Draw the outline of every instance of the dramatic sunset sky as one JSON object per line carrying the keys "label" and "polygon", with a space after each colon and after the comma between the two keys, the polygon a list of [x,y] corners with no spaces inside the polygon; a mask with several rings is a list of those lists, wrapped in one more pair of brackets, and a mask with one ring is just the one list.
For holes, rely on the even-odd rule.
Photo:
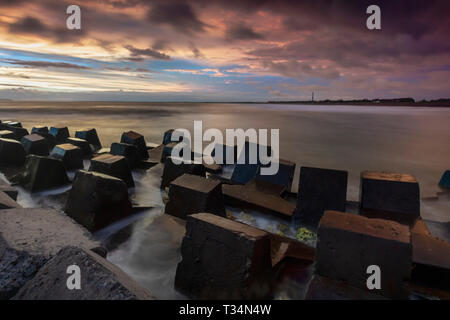
{"label": "dramatic sunset sky", "polygon": [[[450,97],[450,1],[417,0],[312,0],[308,1],[218,0],[173,1],[169,0],[95,0],[73,1],[49,0],[29,1],[0,0],[0,99],[35,100],[116,100],[143,101],[252,101],[310,99],[312,90],[318,99],[334,99],[412,97],[416,99],[428,99]],[[72,4],[80,5],[82,12],[82,31],[71,31],[66,28],[66,8]],[[371,3],[381,6],[382,30],[371,31],[366,28],[366,9]]]}

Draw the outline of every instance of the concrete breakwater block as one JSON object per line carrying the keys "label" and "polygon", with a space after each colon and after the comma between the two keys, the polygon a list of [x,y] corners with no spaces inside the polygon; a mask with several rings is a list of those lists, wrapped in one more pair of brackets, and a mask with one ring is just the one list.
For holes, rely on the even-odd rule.
{"label": "concrete breakwater block", "polygon": [[223,197],[220,182],[189,174],[184,174],[184,175],[176,179],[170,184],[169,193],[169,201],[165,208],[165,213],[185,220],[187,215],[196,213],[207,212],[221,216],[225,216],[225,210],[223,202]]}
{"label": "concrete breakwater block", "polygon": [[91,161],[89,171],[94,171],[115,177],[120,179],[124,181],[129,188],[134,187],[134,181],[132,175],[131,170],[125,157],[108,154],[105,154],[94,157]]}
{"label": "concrete breakwater block", "polygon": [[20,208],[21,206],[14,200],[8,195],[5,192],[1,191],[0,192],[0,210],[14,208]]}
{"label": "concrete breakwater block", "polygon": [[368,171],[364,171],[361,175],[361,192],[360,196],[361,210],[361,214],[368,217],[393,220],[408,225],[413,225],[416,219],[420,217],[420,198],[419,185],[417,181],[412,175],[392,173]]}
{"label": "concrete breakwater block", "polygon": [[[163,145],[162,149],[160,162],[163,163],[165,163],[167,158],[172,156],[172,152],[174,147],[179,143],[176,142],[172,142],[165,145]],[[182,157],[183,157],[183,151],[181,150],[177,156]],[[188,158],[191,160],[192,160],[192,156]]]}
{"label": "concrete breakwater block", "polygon": [[139,152],[138,148],[134,145],[125,143],[113,143],[110,148],[110,152],[112,155],[121,156],[125,157],[130,167],[131,168],[135,168],[139,165],[142,160],[141,155]]}
{"label": "concrete breakwater block", "polygon": [[8,131],[9,130],[13,132],[15,136],[15,140],[16,140],[20,141],[23,137],[29,135],[29,133],[27,129],[20,127],[9,127]]}
{"label": "concrete breakwater block", "polygon": [[120,142],[123,143],[135,145],[138,149],[140,155],[142,159],[147,159],[149,158],[148,151],[146,146],[146,142],[143,135],[133,131],[123,132]]}
{"label": "concrete breakwater block", "polygon": [[68,127],[51,127],[49,133],[49,134],[53,135],[56,139],[56,142],[60,144],[65,143],[66,139],[70,137],[69,131]]}
{"label": "concrete breakwater block", "polygon": [[16,136],[13,131],[7,130],[0,130],[0,138],[10,139],[14,139],[15,141]]}
{"label": "concrete breakwater block", "polygon": [[16,208],[12,209],[0,210],[0,299],[9,299],[29,280],[33,277],[43,264],[56,254],[59,250],[68,245],[79,246],[90,248],[98,247],[100,244],[96,241],[92,240],[91,235],[82,227],[65,215],[55,210],[43,209]]}
{"label": "concrete breakwater block", "polygon": [[26,153],[24,148],[22,144],[16,140],[0,138],[0,166],[22,166],[25,161]]}
{"label": "concrete breakwater block", "polygon": [[36,126],[32,128],[31,133],[32,134],[38,134],[42,135],[42,134],[46,135],[44,134],[49,134],[49,130],[47,126]]}
{"label": "concrete breakwater block", "polygon": [[93,146],[94,151],[98,151],[98,150],[102,149],[102,145],[98,136],[97,132],[95,128],[90,128],[92,129],[85,129],[76,131],[75,136],[77,138],[82,139],[88,141],[89,144]]}
{"label": "concrete breakwater block", "polygon": [[15,201],[17,201],[18,191],[7,182],[1,179],[0,180],[0,191],[5,193],[6,194],[12,199]]}
{"label": "concrete breakwater block", "polygon": [[53,158],[61,160],[67,170],[70,170],[83,168],[83,154],[81,148],[68,143],[60,144],[55,146],[52,151],[50,155]]}
{"label": "concrete breakwater block", "polygon": [[93,149],[89,143],[89,142],[83,139],[77,138],[73,138],[71,137],[66,140],[66,143],[68,143],[78,147],[81,149],[81,154],[82,152],[83,157],[88,157],[92,156],[93,152]]}
{"label": "concrete breakwater block", "polygon": [[267,167],[270,165],[262,165],[259,169],[256,176],[256,180],[265,182],[273,184],[282,187],[282,192],[284,191],[291,192],[294,176],[296,164],[287,160],[280,159],[278,164],[279,170],[275,175],[263,175],[261,172],[261,168]]}
{"label": "concrete breakwater block", "polygon": [[295,220],[310,226],[316,227],[325,211],[328,210],[345,211],[347,189],[348,173],[345,171],[326,169],[307,167],[301,167],[300,174],[297,208],[295,216]]}
{"label": "concrete breakwater block", "polygon": [[[133,280],[120,269],[108,261],[92,251],[76,247],[70,246],[62,249],[38,271],[34,278],[25,284],[13,298],[13,300],[152,300],[154,299],[148,291]],[[81,275],[81,290],[69,290],[67,286],[67,268],[72,265],[79,266]]]}
{"label": "concrete breakwater block", "polygon": [[412,258],[414,265],[412,276],[413,282],[430,287],[450,291],[450,243],[434,237],[429,234],[426,232],[413,232],[411,236],[412,242]]}
{"label": "concrete breakwater block", "polygon": [[26,189],[32,192],[37,192],[49,189],[53,189],[67,185],[71,182],[68,177],[64,166],[61,160],[45,157],[33,155],[29,155],[26,160],[23,172],[17,176],[13,178],[13,182],[22,186]]}
{"label": "concrete breakwater block", "polygon": [[128,197],[127,185],[120,179],[97,172],[88,172],[80,169],[77,173],[65,207],[65,212],[76,221],[84,226],[91,231],[95,231],[100,229],[115,221],[119,220],[128,216],[132,213],[132,207]]}
{"label": "concrete breakwater block", "polygon": [[161,189],[164,189],[170,186],[170,183],[176,179],[184,174],[188,174],[200,176],[206,178],[206,171],[204,165],[201,163],[190,162],[188,163],[175,164],[172,159],[172,157],[167,157],[164,165],[164,169],[162,177],[161,185]]}
{"label": "concrete breakwater block", "polygon": [[349,285],[368,291],[367,280],[370,275],[367,272],[367,268],[372,265],[378,266],[381,271],[381,289],[370,290],[374,293],[395,299],[407,299],[409,295],[407,281],[411,275],[412,260],[411,235],[408,227],[390,220],[372,219],[357,215],[327,210],[320,222],[318,233],[318,240],[316,250],[316,274],[335,280],[343,281]]}
{"label": "concrete breakwater block", "polygon": [[294,205],[280,197],[272,194],[260,191],[255,188],[248,185],[247,186],[235,185],[228,185],[225,184],[221,186],[224,198],[226,204],[235,207],[250,209],[277,216],[287,220],[289,220],[293,217],[295,210],[295,205]]}
{"label": "concrete breakwater block", "polygon": [[260,165],[258,164],[236,164],[233,170],[232,176],[231,177],[231,181],[235,183],[242,184],[246,184],[255,178],[257,174],[260,169]]}
{"label": "concrete breakwater block", "polygon": [[168,130],[164,133],[162,145],[166,145],[172,142],[180,142],[184,139],[181,137],[176,141],[173,141],[172,138],[172,134],[173,134],[175,130],[173,129],[169,129],[171,130]]}
{"label": "concrete breakwater block", "polygon": [[48,156],[49,154],[49,145],[47,140],[43,137],[37,134],[32,134],[30,135],[24,136],[21,140],[22,145],[23,145],[25,150],[28,155],[31,154],[42,156]]}
{"label": "concrete breakwater block", "polygon": [[446,170],[448,171],[445,171],[440,180],[439,185],[441,188],[448,189],[450,190],[450,170]]}
{"label": "concrete breakwater block", "polygon": [[176,288],[190,297],[200,299],[261,299],[270,298],[272,293],[272,269],[270,251],[270,239],[266,232],[237,222],[208,213],[199,213],[187,217],[186,232],[181,249],[182,259],[177,268],[175,283]]}
{"label": "concrete breakwater block", "polygon": [[233,146],[224,144],[215,144],[214,148],[211,153],[211,155],[216,163],[221,164],[226,164],[227,162],[226,160],[228,155],[231,155],[228,157],[231,157],[232,163],[236,163],[238,158],[238,151],[237,146]]}

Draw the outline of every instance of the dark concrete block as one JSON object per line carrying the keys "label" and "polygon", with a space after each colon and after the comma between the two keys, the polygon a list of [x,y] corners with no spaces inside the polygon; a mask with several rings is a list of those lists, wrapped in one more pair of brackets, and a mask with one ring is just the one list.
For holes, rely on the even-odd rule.
{"label": "dark concrete block", "polygon": [[258,164],[236,164],[234,169],[233,172],[231,179],[234,183],[242,184],[246,184],[255,178],[260,169],[260,165]]}
{"label": "dark concrete block", "polygon": [[222,216],[225,216],[225,212],[221,187],[220,182],[189,174],[185,174],[172,182],[169,189],[169,201],[165,208],[165,213],[185,220],[187,215],[202,212],[207,212]]}
{"label": "dark concrete block", "polygon": [[81,139],[88,141],[93,147],[94,151],[98,151],[98,150],[102,149],[102,145],[98,136],[97,132],[95,128],[90,128],[92,129],[85,129],[76,131],[75,137]]}
{"label": "dark concrete block", "polygon": [[16,139],[16,135],[12,131],[8,130],[1,130],[0,133],[0,138],[10,139],[14,139],[14,140]]}
{"label": "dark concrete block", "polygon": [[410,279],[412,263],[412,252],[409,228],[394,221],[378,219],[370,219],[357,215],[327,210],[320,222],[318,233],[318,240],[316,250],[316,274],[335,280],[343,281],[352,286],[365,290],[367,289],[367,267],[371,265],[379,265],[381,272],[381,289],[373,289],[373,293],[395,299],[406,299],[410,296],[406,280]]}
{"label": "dark concrete block", "polygon": [[171,129],[167,131],[164,133],[163,141],[163,144],[166,145],[172,142],[181,142],[183,139],[181,137],[177,140],[179,141],[172,141],[172,135],[175,130],[173,129]]}
{"label": "dark concrete block", "polygon": [[9,183],[0,179],[0,191],[5,193],[6,194],[12,199],[15,201],[17,201],[18,192],[16,188],[12,187]]}
{"label": "dark concrete block", "polygon": [[125,157],[121,156],[117,156],[109,154],[104,154],[97,156],[91,160],[89,171],[94,171],[98,172],[118,178],[122,180],[126,183],[128,187],[134,187],[134,181],[132,175],[131,170]]}
{"label": "dark concrete block", "polygon": [[295,211],[295,205],[294,205],[280,197],[280,196],[260,191],[250,185],[243,186],[239,185],[222,185],[222,190],[226,205],[253,210],[273,215],[289,220],[291,219]]}
{"label": "dark concrete block", "polygon": [[448,171],[445,171],[440,180],[439,185],[441,188],[450,189],[450,170],[446,170]]}
{"label": "dark concrete block", "polygon": [[361,214],[368,217],[393,220],[408,225],[413,225],[416,219],[420,217],[420,199],[419,184],[413,176],[406,174],[402,174],[366,171],[361,173]]}
{"label": "dark concrete block", "polygon": [[55,137],[57,143],[65,143],[66,139],[70,137],[68,127],[51,127],[49,133]]}
{"label": "dark concrete block", "polygon": [[44,135],[49,134],[49,130],[47,126],[36,126],[32,128],[31,133],[32,134],[37,134]]}
{"label": "dark concrete block", "polygon": [[[172,142],[165,145],[163,145],[162,149],[160,162],[165,164],[167,157],[171,157],[172,155],[173,148],[179,143],[175,142]],[[182,157],[183,156],[183,152],[181,151],[179,155],[180,156]]]}
{"label": "dark concrete block", "polygon": [[[13,300],[150,300],[154,299],[148,291],[133,280],[120,269],[105,259],[90,251],[82,248],[72,247],[66,247],[59,251],[57,255],[45,264],[39,271],[34,278],[26,283],[13,298]],[[76,265],[80,268],[81,276],[81,290],[68,290],[67,285],[67,268],[72,265]]]}
{"label": "dark concrete block", "polygon": [[6,130],[12,131],[15,137],[14,139],[18,141],[20,141],[24,136],[29,135],[29,133],[27,129],[20,127],[16,127],[8,126],[8,129]]}
{"label": "dark concrete block", "polygon": [[81,148],[68,143],[56,145],[53,149],[50,155],[53,158],[61,160],[67,170],[70,170],[83,168],[83,154]]}
{"label": "dark concrete block", "polygon": [[22,166],[25,161],[26,153],[24,148],[22,144],[16,140],[0,138],[0,166]]}
{"label": "dark concrete block", "polygon": [[146,141],[142,135],[133,131],[128,131],[130,132],[124,132],[122,135],[121,139],[121,143],[131,144],[136,146],[142,159],[148,159],[149,157],[146,145]]}
{"label": "dark concrete block", "polygon": [[292,186],[296,165],[295,163],[286,160],[280,159],[279,164],[279,168],[278,172],[274,175],[261,175],[261,167],[268,167],[271,165],[262,165],[259,169],[255,179],[258,181],[262,181],[276,185],[281,186],[283,191],[291,192]]}
{"label": "dark concrete block", "polygon": [[0,210],[14,208],[21,208],[21,206],[7,194],[1,191],[0,192]]}
{"label": "dark concrete block", "polygon": [[114,155],[121,156],[125,157],[130,167],[131,168],[135,168],[141,163],[142,159],[138,149],[135,145],[123,143],[113,143],[110,149],[110,153]]}
{"label": "dark concrete block", "polygon": [[88,172],[80,169],[77,173],[65,207],[65,212],[76,221],[91,231],[96,231],[115,221],[122,219],[128,216],[132,213],[132,207],[128,197],[127,185],[120,179],[97,172]]}
{"label": "dark concrete block", "polygon": [[25,150],[28,155],[31,154],[43,156],[48,156],[49,154],[49,145],[47,140],[43,137],[37,134],[32,134],[30,135],[24,136],[21,140],[22,145],[23,145]]}
{"label": "dark concrete block", "polygon": [[25,167],[22,174],[15,178],[17,183],[32,192],[37,192],[49,189],[52,189],[64,186],[70,183],[64,166],[61,160],[46,157],[31,155],[26,158]]}
{"label": "dark concrete block", "polygon": [[89,143],[89,142],[83,139],[77,138],[69,138],[65,141],[70,144],[71,144],[80,148],[83,156],[86,157],[92,156],[93,152],[93,149]]}
{"label": "dark concrete block", "polygon": [[267,233],[263,231],[231,220],[206,213],[199,213],[187,217],[186,234],[183,240],[181,251],[182,259],[178,266],[175,281],[176,288],[191,298],[202,299],[266,299],[272,297],[272,276],[270,250],[270,241]]}
{"label": "dark concrete block", "polygon": [[172,157],[167,157],[164,167],[161,184],[161,189],[165,189],[165,188],[169,187],[170,183],[176,179],[184,174],[188,174],[200,176],[206,178],[206,171],[204,166],[200,163],[191,162],[187,163],[176,164],[172,162]]}
{"label": "dark concrete block", "polygon": [[324,212],[328,210],[345,211],[347,188],[348,173],[345,171],[306,167],[301,167],[300,174],[299,188],[297,206],[295,217],[296,222],[300,222],[313,227],[317,226]]}
{"label": "dark concrete block", "polygon": [[[259,144],[252,143],[248,141],[246,141],[242,150],[237,149],[238,154],[237,163],[250,164],[261,164],[263,159],[264,160],[268,160],[268,158],[264,159],[261,158],[260,152],[262,152],[268,157],[270,157],[272,153],[272,150],[270,146],[266,146]],[[250,153],[254,153],[252,152],[256,152],[255,156],[256,162],[252,160],[254,160],[251,156],[250,158]],[[265,152],[264,153],[262,148],[266,148]]]}

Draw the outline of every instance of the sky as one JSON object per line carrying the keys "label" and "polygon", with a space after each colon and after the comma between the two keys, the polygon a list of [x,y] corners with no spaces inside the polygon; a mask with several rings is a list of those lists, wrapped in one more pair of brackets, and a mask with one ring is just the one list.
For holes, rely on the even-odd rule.
{"label": "sky", "polygon": [[[362,99],[412,97],[417,100],[426,99],[450,98],[450,1],[444,0],[290,0],[184,0],[86,0],[78,1],[52,0],[0,0],[0,99],[28,100],[153,101],[249,101],[310,100],[313,90],[316,99]],[[366,28],[367,6],[377,4],[381,10],[381,30],[370,30]],[[81,8],[81,30],[70,30],[66,27],[67,7],[74,4]]]}

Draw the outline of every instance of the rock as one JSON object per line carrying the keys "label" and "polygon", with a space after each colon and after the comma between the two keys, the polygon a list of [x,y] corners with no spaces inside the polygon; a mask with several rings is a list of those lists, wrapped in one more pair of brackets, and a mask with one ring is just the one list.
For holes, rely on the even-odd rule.
{"label": "rock", "polygon": [[300,174],[299,188],[297,204],[297,208],[295,216],[296,221],[313,227],[317,226],[324,212],[328,210],[345,211],[347,188],[348,173],[345,171],[306,167],[301,167]]}
{"label": "rock", "polygon": [[106,226],[111,223],[124,218],[130,215],[132,211],[131,203],[128,198],[128,194],[127,185],[120,179],[97,172],[88,172],[80,169],[76,174],[72,189],[69,194],[68,200],[66,204],[65,211],[68,215],[91,231],[96,231]]}
{"label": "rock", "polygon": [[22,166],[25,161],[26,153],[24,148],[21,143],[15,140],[9,139],[0,138],[0,166]]}
{"label": "rock", "polygon": [[16,136],[13,131],[7,130],[1,130],[0,133],[0,138],[11,139],[15,139],[16,137]]}
{"label": "rock", "polygon": [[108,154],[104,154],[97,156],[91,160],[89,171],[94,171],[108,175],[118,178],[122,180],[126,183],[128,187],[134,187],[134,181],[132,175],[131,170],[125,157]]}
{"label": "rock", "polygon": [[221,216],[225,216],[225,212],[221,187],[220,182],[189,174],[184,174],[184,175],[176,179],[170,184],[169,193],[169,201],[165,208],[165,213],[185,220],[187,215],[196,213],[207,212]]}
{"label": "rock", "polygon": [[81,149],[81,154],[82,152],[83,157],[88,157],[92,156],[93,152],[93,150],[91,146],[88,141],[78,138],[69,138],[65,141],[68,143],[78,147]]}
{"label": "rock", "polygon": [[450,291],[450,243],[433,237],[425,231],[425,232],[411,232],[412,246],[412,258],[414,265],[412,273],[412,280],[416,283],[430,287],[448,291]]}
{"label": "rock", "polygon": [[376,294],[395,299],[407,299],[409,295],[408,286],[405,280],[410,279],[412,262],[412,253],[409,228],[393,221],[378,219],[370,219],[357,215],[333,211],[326,211],[320,222],[318,233],[318,239],[315,258],[316,262],[316,274],[332,279],[346,282],[348,285],[367,290],[367,268],[372,265],[378,266],[381,271],[381,289],[371,290]]}
{"label": "rock", "polygon": [[140,134],[133,131],[128,131],[130,132],[124,132],[122,135],[121,139],[121,143],[131,144],[136,146],[142,159],[148,159],[149,157],[148,152],[146,147],[146,143],[144,137]]}
{"label": "rock", "polygon": [[95,128],[90,128],[92,129],[88,129],[80,130],[76,131],[75,137],[81,139],[88,141],[93,147],[94,151],[98,151],[98,150],[102,149],[102,145],[98,136],[97,132]]}
{"label": "rock", "polygon": [[[149,292],[138,284],[120,269],[108,261],[96,254],[86,249],[71,246],[66,247],[59,251],[57,255],[45,264],[32,280],[26,283],[24,287],[13,297],[13,300],[152,300],[154,299]],[[73,265],[79,266],[81,275],[81,290],[68,290],[67,285],[67,280],[68,276],[67,271],[68,267]]]}
{"label": "rock", "polygon": [[49,154],[49,145],[46,139],[43,137],[37,134],[32,134],[30,135],[24,136],[21,140],[21,142],[27,154],[31,154],[43,156],[48,156]]}
{"label": "rock", "polygon": [[14,208],[20,208],[21,206],[14,200],[8,195],[2,191],[0,191],[0,210]]}
{"label": "rock", "polygon": [[181,249],[182,259],[177,268],[175,283],[176,288],[191,298],[202,299],[266,299],[272,297],[272,276],[270,250],[270,240],[268,234],[263,231],[231,220],[206,213],[199,213],[187,217],[186,232]]}
{"label": "rock", "polygon": [[123,143],[113,143],[111,146],[110,153],[117,156],[121,156],[125,157],[130,167],[131,168],[135,168],[139,165],[142,160],[141,156],[138,149],[135,145]]}
{"label": "rock", "polygon": [[289,220],[292,218],[295,211],[295,206],[289,202],[278,196],[257,190],[249,185],[244,186],[238,185],[227,185],[222,185],[222,190],[226,204],[230,206],[237,207],[243,209],[243,208],[253,210],[277,216]]}
{"label": "rock", "polygon": [[413,225],[416,219],[420,217],[420,199],[419,184],[412,175],[369,171],[364,171],[361,175],[361,214],[368,217],[393,220],[403,224]]}
{"label": "rock", "polygon": [[0,191],[5,193],[6,194],[12,199],[15,201],[17,201],[18,191],[8,183],[7,182],[0,179]]}
{"label": "rock", "polygon": [[49,134],[49,130],[47,126],[36,126],[32,128],[31,133],[32,134],[37,134],[44,135]]}
{"label": "rock", "polygon": [[52,151],[50,155],[53,158],[61,160],[67,170],[79,169],[84,167],[83,162],[83,154],[81,148],[68,143],[64,144],[60,144],[55,146]]}
{"label": "rock", "polygon": [[450,170],[446,170],[448,171],[445,171],[440,180],[439,185],[442,188],[446,189],[450,189]]}
{"label": "rock", "polygon": [[55,137],[58,144],[62,144],[65,143],[66,139],[70,137],[68,127],[51,127],[49,133]]}
{"label": "rock", "polygon": [[29,155],[26,160],[25,167],[22,174],[14,178],[15,182],[21,185],[26,189],[32,192],[37,192],[50,189],[58,188],[69,184],[70,182],[62,161],[57,159],[33,155]]}
{"label": "rock", "polygon": [[204,166],[200,163],[191,162],[187,163],[176,164],[172,162],[172,157],[167,157],[164,167],[161,184],[161,189],[164,189],[170,186],[170,183],[179,177],[186,173],[188,174],[200,176],[206,178],[206,171]]}
{"label": "rock", "polygon": [[263,165],[260,167],[256,176],[256,182],[262,181],[276,185],[282,187],[281,193],[285,191],[291,192],[292,186],[296,165],[295,163],[286,160],[280,159],[279,162],[279,168],[278,172],[274,175],[261,175],[261,167],[267,167],[270,165]]}
{"label": "rock", "polygon": [[306,300],[375,300],[386,300],[386,298],[382,296],[372,293],[366,289],[364,290],[347,285],[346,283],[341,281],[328,279],[319,275],[313,275],[313,276],[309,284],[305,299]]}
{"label": "rock", "polygon": [[45,262],[53,256],[62,248],[69,245],[88,247],[88,248],[100,246],[98,242],[92,240],[91,235],[87,231],[65,215],[54,210],[42,209],[17,208],[13,209],[0,210],[0,299],[9,299],[28,281],[32,278]]}

